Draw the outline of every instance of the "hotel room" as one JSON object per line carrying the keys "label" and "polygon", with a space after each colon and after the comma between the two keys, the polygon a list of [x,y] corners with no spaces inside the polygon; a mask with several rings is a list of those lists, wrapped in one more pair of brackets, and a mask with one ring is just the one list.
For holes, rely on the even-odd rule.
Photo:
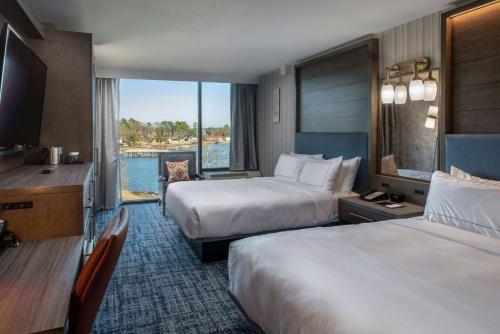
{"label": "hotel room", "polygon": [[328,1],[130,0],[1,0],[0,13],[0,333],[22,333],[500,333],[500,321],[500,93],[500,2],[496,0],[459,1],[441,0]]}

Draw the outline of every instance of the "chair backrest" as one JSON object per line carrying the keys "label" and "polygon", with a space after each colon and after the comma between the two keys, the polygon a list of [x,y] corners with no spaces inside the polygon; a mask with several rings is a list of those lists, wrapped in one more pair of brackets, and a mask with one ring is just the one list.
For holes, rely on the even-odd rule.
{"label": "chair backrest", "polygon": [[124,244],[128,230],[128,212],[126,207],[123,207],[119,213],[109,221],[102,233],[97,244],[81,272],[75,285],[70,314],[70,329],[71,333],[83,333],[87,334],[91,331],[92,325],[96,316],[114,270]]}
{"label": "chair backrest", "polygon": [[168,178],[168,172],[166,166],[166,161],[177,162],[188,160],[188,171],[190,179],[194,178],[197,172],[197,168],[196,167],[197,163],[196,158],[196,151],[174,151],[168,152],[160,153],[158,159],[158,169],[161,176]]}

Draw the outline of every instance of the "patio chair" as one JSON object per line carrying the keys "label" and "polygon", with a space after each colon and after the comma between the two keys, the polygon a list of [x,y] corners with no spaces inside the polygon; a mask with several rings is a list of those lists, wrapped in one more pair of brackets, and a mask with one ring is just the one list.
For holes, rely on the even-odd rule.
{"label": "patio chair", "polygon": [[168,186],[168,170],[166,167],[166,161],[177,162],[188,160],[188,172],[190,180],[200,180],[203,178],[195,172],[197,171],[196,164],[196,151],[173,151],[171,152],[159,153],[158,158],[159,184],[158,195],[159,193],[159,205],[162,206],[162,211],[165,216],[166,213],[165,196]]}

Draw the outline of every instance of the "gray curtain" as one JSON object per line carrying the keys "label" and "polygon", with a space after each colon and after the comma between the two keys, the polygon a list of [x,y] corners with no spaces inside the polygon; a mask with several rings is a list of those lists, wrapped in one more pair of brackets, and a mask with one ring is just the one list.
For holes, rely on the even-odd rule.
{"label": "gray curtain", "polygon": [[379,145],[379,159],[388,155],[393,154],[397,166],[401,168],[402,164],[401,149],[400,145],[401,139],[401,133],[400,119],[398,109],[395,104],[382,104],[382,108],[379,109],[379,127],[378,125],[379,133],[378,141]]}
{"label": "gray curtain", "polygon": [[256,125],[257,85],[251,84],[231,84],[231,133],[230,156],[230,170],[245,170],[258,168],[257,156]]}
{"label": "gray curtain", "polygon": [[98,209],[111,209],[117,207],[120,203],[119,178],[119,79],[103,78],[96,78],[96,111],[95,146],[97,151],[96,164],[97,171],[96,186],[96,204]]}

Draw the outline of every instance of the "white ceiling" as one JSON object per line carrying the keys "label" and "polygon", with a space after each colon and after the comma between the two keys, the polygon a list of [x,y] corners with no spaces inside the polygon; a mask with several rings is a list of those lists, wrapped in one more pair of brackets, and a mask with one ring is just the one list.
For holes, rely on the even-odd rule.
{"label": "white ceiling", "polygon": [[152,77],[168,79],[195,78],[210,78],[214,81],[254,81],[256,76],[279,68],[280,64],[293,64],[299,60],[363,35],[379,32],[440,10],[446,7],[451,0],[242,0],[24,0],[40,22],[54,26],[59,29],[94,33],[96,64],[99,71],[132,77]]}

